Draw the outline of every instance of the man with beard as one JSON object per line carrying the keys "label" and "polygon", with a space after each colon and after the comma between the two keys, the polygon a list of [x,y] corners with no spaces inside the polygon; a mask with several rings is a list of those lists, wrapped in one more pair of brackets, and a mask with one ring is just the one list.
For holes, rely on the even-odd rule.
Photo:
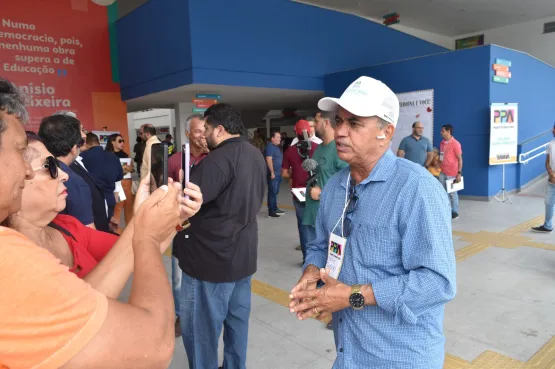
{"label": "man with beard", "polygon": [[218,368],[218,345],[221,331],[224,327],[224,368],[245,369],[248,335],[248,325],[251,301],[251,277],[256,271],[258,235],[257,215],[261,208],[266,185],[267,168],[264,160],[257,148],[250,144],[243,135],[245,131],[241,116],[229,104],[215,104],[205,112],[205,134],[210,153],[191,173],[190,180],[201,188],[204,200],[202,208],[190,221],[191,226],[174,239],[174,253],[177,257],[182,271],[179,311],[184,344],[191,369]]}
{"label": "man with beard", "polygon": [[413,162],[428,168],[433,158],[433,146],[429,139],[423,136],[424,130],[424,125],[420,122],[416,122],[412,124],[413,134],[402,139],[397,152],[397,157],[404,158]]}

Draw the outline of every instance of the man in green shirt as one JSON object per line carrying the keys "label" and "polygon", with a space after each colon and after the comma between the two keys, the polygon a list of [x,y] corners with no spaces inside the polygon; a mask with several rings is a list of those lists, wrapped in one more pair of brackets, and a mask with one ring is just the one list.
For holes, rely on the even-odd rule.
{"label": "man in green shirt", "polygon": [[342,169],[348,166],[347,163],[339,159],[334,138],[335,116],[335,112],[319,112],[315,118],[315,135],[322,140],[322,144],[317,147],[312,157],[318,164],[315,171],[317,182],[316,186],[311,187],[310,183],[307,184],[305,210],[303,218],[303,225],[308,226],[308,231],[307,244],[315,239],[315,224],[320,202],[319,200],[323,188],[331,177]]}

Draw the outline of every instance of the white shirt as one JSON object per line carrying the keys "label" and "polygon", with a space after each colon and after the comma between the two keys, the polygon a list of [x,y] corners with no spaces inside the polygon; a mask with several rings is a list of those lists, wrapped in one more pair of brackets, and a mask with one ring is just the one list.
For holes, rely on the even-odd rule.
{"label": "white shirt", "polygon": [[[317,144],[318,145],[322,144],[323,141],[317,137],[315,136],[312,137],[311,136],[309,140]],[[290,146],[293,146],[297,144],[299,140],[298,139],[296,136],[293,141],[292,141]]]}
{"label": "white shirt", "polygon": [[551,169],[555,171],[555,139],[553,139],[547,147],[547,151],[546,151],[550,156],[550,165]]}

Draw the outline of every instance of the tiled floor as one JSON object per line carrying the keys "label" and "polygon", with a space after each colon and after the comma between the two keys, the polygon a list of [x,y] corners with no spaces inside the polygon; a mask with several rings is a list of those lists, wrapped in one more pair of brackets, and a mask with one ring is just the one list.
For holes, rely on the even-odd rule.
{"label": "tiled floor", "polygon": [[[513,204],[496,202],[461,201],[460,218],[453,222],[455,248],[457,255],[457,296],[446,308],[444,327],[446,338],[446,369],[469,368],[493,369],[510,368],[542,369],[555,368],[555,294],[555,235],[539,235],[528,232],[528,226],[540,224],[544,209],[542,194],[545,190],[545,182],[540,182],[519,195],[511,195]],[[259,266],[253,284],[253,299],[249,333],[248,368],[319,369],[331,369],[335,355],[332,332],[315,320],[298,322],[283,305],[287,302],[287,292],[297,282],[300,272],[301,252],[293,250],[298,243],[295,215],[287,188],[283,186],[278,201],[288,213],[280,218],[268,218],[264,207],[259,215]],[[172,369],[187,369],[188,365],[181,340],[177,340]],[[169,272],[169,259],[164,257]]]}

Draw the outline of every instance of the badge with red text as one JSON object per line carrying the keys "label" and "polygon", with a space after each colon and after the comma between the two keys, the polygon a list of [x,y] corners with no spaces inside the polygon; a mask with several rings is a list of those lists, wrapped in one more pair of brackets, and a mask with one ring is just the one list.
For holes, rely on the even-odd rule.
{"label": "badge with red text", "polygon": [[328,256],[326,265],[326,269],[330,270],[329,276],[337,280],[344,260],[345,251],[346,247],[347,239],[336,235],[332,233],[330,236],[328,248]]}

